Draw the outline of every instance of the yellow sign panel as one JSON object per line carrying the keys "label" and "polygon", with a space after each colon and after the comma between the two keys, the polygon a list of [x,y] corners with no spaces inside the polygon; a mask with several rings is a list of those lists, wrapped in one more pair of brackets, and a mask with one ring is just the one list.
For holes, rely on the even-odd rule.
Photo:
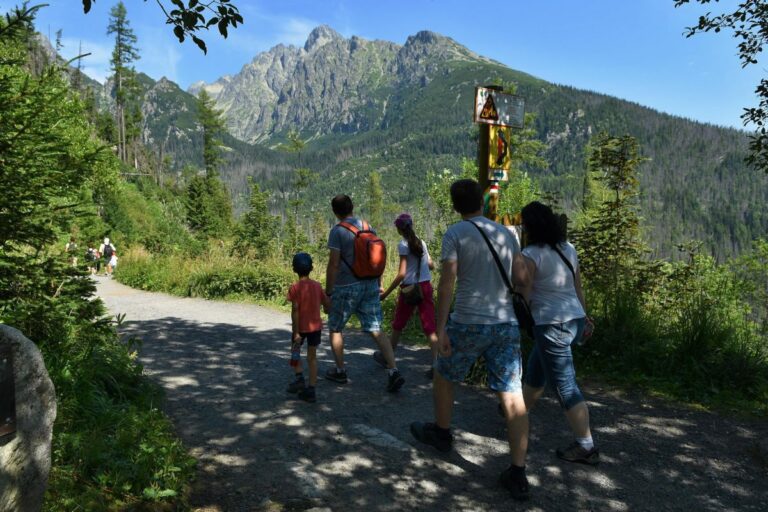
{"label": "yellow sign panel", "polygon": [[[511,150],[510,146],[511,138],[511,129],[506,127],[494,126],[490,126],[489,141],[489,157],[488,161],[489,179],[502,180],[507,181],[507,172],[511,167]],[[494,174],[504,177],[490,177]]]}

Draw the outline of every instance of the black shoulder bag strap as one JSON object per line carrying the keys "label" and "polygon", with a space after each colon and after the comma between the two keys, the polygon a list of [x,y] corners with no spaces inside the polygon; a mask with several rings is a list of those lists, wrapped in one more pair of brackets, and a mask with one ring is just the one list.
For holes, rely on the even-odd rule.
{"label": "black shoulder bag strap", "polygon": [[574,280],[574,288],[576,285],[576,280],[575,271],[573,266],[571,263],[556,245],[553,248],[558,254],[567,266],[571,272],[573,276]]}
{"label": "black shoulder bag strap", "polygon": [[504,269],[499,257],[495,249],[490,241],[488,237],[482,228],[470,220],[465,220],[474,226],[475,226],[482,236],[491,252],[504,282],[509,291],[510,295],[511,294],[515,293],[514,288],[511,283]]}

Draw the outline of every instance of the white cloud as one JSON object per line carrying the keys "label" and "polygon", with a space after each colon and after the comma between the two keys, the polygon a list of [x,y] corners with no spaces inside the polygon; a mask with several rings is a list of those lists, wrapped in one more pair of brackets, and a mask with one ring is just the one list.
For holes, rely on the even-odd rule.
{"label": "white cloud", "polygon": [[140,63],[136,63],[136,68],[140,70],[156,80],[164,76],[170,80],[179,83],[178,65],[182,58],[178,43],[175,39],[167,37],[164,32],[157,35],[152,35],[142,34],[139,40],[141,48],[141,58]]}
{"label": "white cloud", "polygon": [[279,43],[290,44],[298,46],[303,46],[310,32],[321,23],[310,20],[299,18],[290,18],[278,21],[278,29],[275,38],[275,44]]}
{"label": "white cloud", "polygon": [[[65,37],[60,41],[63,45],[60,53],[64,58],[69,59],[76,57],[80,54],[90,53],[90,55],[82,58],[81,65],[82,71],[88,76],[102,83],[106,81],[107,77],[111,74],[109,60],[110,62],[112,49],[109,45],[92,41]],[[77,66],[76,62],[73,62],[72,66]]]}

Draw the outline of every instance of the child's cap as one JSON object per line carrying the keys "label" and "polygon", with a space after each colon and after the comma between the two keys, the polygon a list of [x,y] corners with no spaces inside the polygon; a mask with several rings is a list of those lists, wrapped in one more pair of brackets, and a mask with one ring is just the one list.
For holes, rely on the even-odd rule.
{"label": "child's cap", "polygon": [[313,267],[313,263],[312,258],[309,254],[304,252],[301,252],[294,255],[292,265],[294,272],[300,275],[308,275],[312,271]]}
{"label": "child's cap", "polygon": [[407,213],[402,213],[395,219],[394,224],[398,228],[403,229],[408,226],[412,226],[413,220],[411,216]]}

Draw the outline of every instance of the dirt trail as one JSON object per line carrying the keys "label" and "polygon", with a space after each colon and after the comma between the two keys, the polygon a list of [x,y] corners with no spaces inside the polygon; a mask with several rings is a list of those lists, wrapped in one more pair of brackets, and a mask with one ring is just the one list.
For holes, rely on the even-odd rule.
{"label": "dirt trail", "polygon": [[[191,452],[199,461],[199,474],[191,500],[195,510],[232,512],[262,510],[433,510],[438,511],[505,510],[571,511],[576,510],[668,510],[725,511],[768,510],[768,425],[764,422],[734,420],[640,397],[630,397],[595,386],[583,386],[591,408],[593,429],[603,460],[597,468],[563,463],[554,456],[554,447],[571,442],[564,418],[550,395],[532,413],[528,472],[532,487],[532,499],[522,504],[513,501],[494,482],[508,463],[504,421],[496,414],[496,403],[491,393],[463,386],[457,389],[454,422],[456,438],[455,451],[443,456],[430,447],[417,446],[407,428],[412,421],[432,418],[431,385],[423,376],[429,354],[422,348],[401,347],[397,355],[407,383],[397,396],[384,392],[385,374],[372,360],[373,345],[367,337],[352,333],[347,336],[347,360],[350,382],[344,386],[320,380],[316,405],[289,399],[284,389],[291,375],[287,360],[290,331],[290,315],[255,306],[175,297],[134,290],[100,277],[99,292],[113,314],[126,313],[123,333],[144,339],[140,358],[148,375],[167,391],[166,409]],[[321,373],[333,362],[325,332],[319,354]]]}

